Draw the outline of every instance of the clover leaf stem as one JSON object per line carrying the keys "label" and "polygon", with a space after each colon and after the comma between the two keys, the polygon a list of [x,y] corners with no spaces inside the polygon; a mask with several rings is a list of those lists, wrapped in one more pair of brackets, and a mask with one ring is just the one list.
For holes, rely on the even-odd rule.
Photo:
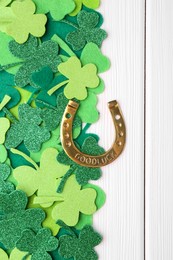
{"label": "clover leaf stem", "polygon": [[77,25],[72,22],[69,21],[65,19],[61,19],[63,20],[59,21],[67,24],[77,29],[79,28]]}
{"label": "clover leaf stem", "polygon": [[49,96],[50,94],[50,97],[53,93],[63,86],[69,82],[69,80],[66,80],[62,82],[52,88],[47,92]]}
{"label": "clover leaf stem", "polygon": [[63,190],[66,182],[69,177],[73,174],[76,168],[76,167],[77,166],[73,165],[62,178],[59,186],[57,190],[58,193],[62,193]]}
{"label": "clover leaf stem", "polygon": [[9,150],[14,154],[20,155],[21,156],[27,161],[33,165],[36,170],[39,170],[39,168],[37,164],[28,156],[22,152],[16,149],[12,148]]}
{"label": "clover leaf stem", "polygon": [[5,106],[2,110],[8,117],[10,120],[11,121],[14,123],[17,123],[18,121],[6,107]]}
{"label": "clover leaf stem", "polygon": [[34,99],[34,95],[37,93],[38,89],[37,89],[33,91],[27,102],[27,104],[29,104],[30,105]]}
{"label": "clover leaf stem", "polygon": [[25,62],[20,61],[22,62],[19,62],[8,64],[1,66],[0,67],[0,71],[5,70],[7,70],[13,67],[20,65],[21,65]]}
{"label": "clover leaf stem", "polygon": [[61,49],[63,49],[70,57],[75,56],[76,56],[76,55],[67,44],[66,42],[61,39],[58,35],[54,35],[51,39],[52,40],[56,42],[57,42]]}
{"label": "clover leaf stem", "polygon": [[43,105],[48,108],[55,110],[57,110],[57,108],[43,101],[36,98],[37,99],[33,99],[38,102],[36,103],[39,103]]}

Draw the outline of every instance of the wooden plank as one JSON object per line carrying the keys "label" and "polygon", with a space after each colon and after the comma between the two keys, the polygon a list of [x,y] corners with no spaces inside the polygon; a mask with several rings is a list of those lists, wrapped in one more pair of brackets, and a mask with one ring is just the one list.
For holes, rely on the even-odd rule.
{"label": "wooden plank", "polygon": [[125,119],[127,127],[127,143],[125,151],[119,159],[113,164],[103,169],[103,177],[98,183],[105,191],[107,195],[107,201],[105,207],[95,215],[94,225],[99,232],[103,234],[104,239],[102,244],[97,249],[100,256],[99,260],[108,260],[112,259],[121,260],[144,260],[144,159],[144,101],[144,86],[143,82],[144,74],[144,60],[143,56],[144,50],[144,1],[134,0],[110,0],[108,1],[103,1],[100,9],[105,19],[103,26],[109,34],[108,38],[103,44],[103,52],[111,59],[112,65],[111,70],[104,74],[106,86],[106,90],[99,98],[99,109],[101,113],[101,118],[98,123],[92,127],[93,131],[99,134],[101,138],[100,143],[107,148],[112,144],[114,137],[113,125],[106,104],[110,100],[117,99],[120,103]]}
{"label": "wooden plank", "polygon": [[173,260],[173,157],[173,84],[173,2],[170,0],[153,0],[147,2],[147,87],[147,91],[146,138],[146,212],[146,260]]}

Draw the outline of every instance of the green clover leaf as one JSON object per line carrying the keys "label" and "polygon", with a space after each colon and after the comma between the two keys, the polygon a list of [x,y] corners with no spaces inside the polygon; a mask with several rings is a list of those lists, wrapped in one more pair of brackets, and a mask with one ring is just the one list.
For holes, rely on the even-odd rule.
{"label": "green clover leaf", "polygon": [[14,186],[11,182],[7,181],[7,180],[10,175],[11,171],[10,167],[6,164],[0,164],[0,193],[12,193],[10,192],[14,191]]}
{"label": "green clover leaf", "polygon": [[40,150],[42,144],[50,138],[50,134],[48,130],[45,127],[41,126],[42,120],[40,116],[41,112],[41,108],[33,108],[31,107],[27,104],[21,104],[18,109],[19,117],[19,121],[13,123],[7,133],[5,144],[5,145],[8,149],[17,147],[20,143],[24,142],[25,146],[29,151],[36,152]]}
{"label": "green clover leaf", "polygon": [[45,228],[43,228],[39,230],[37,234],[36,234],[31,230],[24,230],[19,240],[17,241],[16,246],[19,250],[24,251],[28,251],[31,256],[31,260],[36,260],[40,259],[45,260],[50,260],[52,259],[50,255],[46,252],[49,251],[54,251],[58,246],[58,239],[52,236],[50,230]]}
{"label": "green clover leaf", "polygon": [[73,0],[53,0],[49,1],[45,0],[39,1],[41,0],[33,0],[35,3],[37,7],[37,13],[46,13],[50,12],[51,15],[53,19],[57,21],[62,20],[65,16],[73,11],[75,7],[75,4]]}
{"label": "green clover leaf", "polygon": [[[24,256],[25,258],[27,254],[27,252],[22,252],[20,251],[16,248],[15,248],[11,251],[10,256],[8,256],[6,252],[4,250],[0,249],[0,259],[3,260],[18,260],[25,259]],[[27,260],[30,260],[31,258],[29,255],[26,259]]]}
{"label": "green clover leaf", "polygon": [[60,254],[63,258],[68,259],[72,257],[76,260],[97,260],[98,256],[94,249],[97,245],[101,243],[102,239],[101,235],[99,233],[95,232],[91,226],[86,226],[80,231],[79,236],[71,234],[69,235],[64,235],[60,236],[59,241],[60,244],[59,251]]}
{"label": "green clover leaf", "polygon": [[[82,166],[76,163],[68,157],[64,151],[64,150],[61,152],[60,152],[57,158],[58,162],[59,162],[66,165],[70,165],[71,167],[64,177],[63,177],[60,185],[58,188],[58,192],[62,192],[64,185],[69,176],[74,173],[76,177],[77,182],[81,185],[83,185],[87,184],[89,180],[98,180],[101,176],[101,170],[98,168],[91,168]],[[98,144],[97,140],[93,137],[90,137],[86,138],[80,150],[84,153],[92,155],[99,155],[104,153],[104,149],[98,145]]]}
{"label": "green clover leaf", "polygon": [[63,201],[56,205],[55,206],[52,211],[52,216],[56,221],[60,219],[64,222],[69,226],[75,226],[78,222],[79,218],[79,214],[80,212],[84,214],[89,215],[93,214],[96,210],[96,207],[95,202],[97,194],[95,190],[91,188],[81,189],[81,186],[77,183],[74,175],[72,175],[68,180],[65,185],[64,189],[62,193]]}
{"label": "green clover leaf", "polygon": [[27,41],[29,34],[30,34],[36,37],[40,37],[44,35],[45,31],[45,25],[47,21],[47,17],[43,14],[35,14],[36,8],[35,4],[30,0],[26,0],[21,2],[19,1],[15,1],[12,3],[10,7],[1,7],[0,24],[0,30],[7,33],[8,35],[12,36],[15,40],[17,42],[21,44]]}
{"label": "green clover leaf", "polygon": [[82,4],[89,8],[94,9],[98,8],[100,4],[100,0],[74,0],[76,5],[76,7],[72,13],[70,13],[71,16],[75,16],[79,13],[82,8]]}
{"label": "green clover leaf", "polygon": [[23,191],[13,191],[12,193],[8,194],[0,194],[0,240],[7,249],[11,249],[14,248],[15,244],[20,237],[23,230],[32,228],[31,229],[35,232],[37,232],[41,227],[41,223],[44,219],[45,218],[45,214],[42,209],[36,208],[38,209],[25,209],[27,204],[27,197]]}
{"label": "green clover leaf", "polygon": [[59,47],[57,43],[53,41],[50,40],[40,44],[39,43],[38,39],[31,36],[30,36],[27,42],[21,45],[15,42],[16,41],[11,41],[9,44],[9,48],[11,52],[14,56],[19,58],[23,60],[23,65],[20,67],[15,76],[15,82],[17,86],[24,87],[27,85],[32,83],[31,78],[32,73],[37,71],[42,68],[47,66],[51,68],[53,72],[57,72],[57,65],[61,64],[61,60],[58,55],[59,51]]}
{"label": "green clover leaf", "polygon": [[6,161],[7,157],[7,151],[4,145],[4,141],[5,141],[6,134],[10,126],[10,123],[8,119],[6,118],[0,118],[0,163],[4,163]]}
{"label": "green clover leaf", "polygon": [[103,41],[107,36],[107,34],[103,29],[97,28],[97,26],[99,22],[99,16],[97,13],[93,12],[90,12],[82,11],[78,14],[77,19],[79,27],[76,31],[68,33],[67,37],[66,38],[67,42],[72,45],[73,49],[76,51],[82,49],[88,42],[92,42],[99,46],[100,47]]}
{"label": "green clover leaf", "polygon": [[[17,181],[17,189],[22,190],[26,193],[28,197],[32,196],[36,191],[37,193],[33,203],[39,204],[45,207],[49,207],[56,201],[63,201],[62,197],[56,191],[60,181],[60,177],[64,175],[69,168],[69,166],[62,165],[56,161],[58,154],[57,150],[53,148],[47,148],[43,153],[41,157],[40,163],[40,167],[34,162],[23,154],[24,157],[33,164],[34,168],[29,166],[21,166],[14,169],[13,173],[14,177]],[[15,151],[17,150],[12,150],[12,152],[17,153],[22,155],[22,153]]]}
{"label": "green clover leaf", "polygon": [[97,69],[95,65],[93,64],[88,64],[82,67],[81,64],[80,60],[76,57],[71,57],[65,62],[60,64],[58,67],[59,72],[65,76],[69,79],[68,83],[65,87],[64,92],[65,96],[69,99],[76,98],[79,100],[84,100],[87,96],[87,89],[85,88],[96,88],[99,84],[99,79],[97,75]]}

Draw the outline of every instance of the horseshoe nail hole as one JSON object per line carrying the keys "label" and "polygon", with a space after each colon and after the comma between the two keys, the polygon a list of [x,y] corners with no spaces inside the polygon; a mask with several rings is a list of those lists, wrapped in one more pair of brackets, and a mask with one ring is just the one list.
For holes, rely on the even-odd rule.
{"label": "horseshoe nail hole", "polygon": [[122,117],[118,114],[118,115],[115,116],[115,119],[118,120]]}
{"label": "horseshoe nail hole", "polygon": [[66,146],[68,147],[72,147],[70,146],[72,145],[70,141],[68,141],[67,143],[66,141]]}
{"label": "horseshoe nail hole", "polygon": [[123,143],[119,141],[117,144],[119,145],[117,146],[121,146],[122,144]]}
{"label": "horseshoe nail hole", "polygon": [[65,135],[64,135],[67,140],[69,137],[69,133],[65,133]]}
{"label": "horseshoe nail hole", "polygon": [[68,128],[69,126],[70,125],[66,122],[63,124],[64,128]]}
{"label": "horseshoe nail hole", "polygon": [[119,127],[122,127],[122,123],[119,123]]}
{"label": "horseshoe nail hole", "polygon": [[66,116],[67,119],[70,119],[71,118],[71,114],[69,113],[67,113]]}
{"label": "horseshoe nail hole", "polygon": [[120,137],[123,137],[124,135],[123,131],[122,133],[121,131],[119,134]]}

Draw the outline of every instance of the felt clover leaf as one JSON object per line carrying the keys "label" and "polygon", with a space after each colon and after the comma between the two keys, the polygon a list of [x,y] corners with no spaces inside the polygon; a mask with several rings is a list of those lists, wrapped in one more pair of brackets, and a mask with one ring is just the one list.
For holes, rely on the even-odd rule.
{"label": "felt clover leaf", "polygon": [[43,228],[39,230],[37,234],[36,234],[31,230],[24,230],[19,240],[17,241],[16,246],[19,250],[24,251],[28,251],[31,256],[31,260],[36,260],[40,259],[45,260],[50,260],[52,259],[50,255],[46,252],[54,251],[58,246],[58,239],[52,236],[50,230],[45,228]]}
{"label": "felt clover leaf", "polygon": [[8,130],[10,126],[10,123],[8,119],[6,118],[0,118],[0,163],[4,163],[6,161],[7,157],[7,151],[4,145],[4,144],[6,133]]}
{"label": "felt clover leaf", "polygon": [[[62,117],[64,113],[66,107],[69,101],[64,95],[65,94],[61,93],[57,96],[56,106],[58,106],[53,109],[51,108],[47,108],[42,111],[41,116],[48,130],[54,130],[60,125]],[[75,128],[80,127],[81,129],[81,123],[82,125],[81,119],[77,116],[76,116],[73,123],[73,127]]]}
{"label": "felt clover leaf", "polygon": [[74,0],[76,5],[76,7],[72,13],[69,14],[72,16],[76,16],[82,8],[82,4],[89,8],[94,9],[98,8],[100,4],[100,0]]}
{"label": "felt clover leaf", "polygon": [[90,226],[86,226],[80,231],[79,235],[78,235],[72,233],[69,235],[64,235],[60,236],[59,241],[60,244],[59,251],[60,254],[63,258],[68,259],[72,257],[76,260],[97,260],[98,256],[94,249],[94,247],[95,247],[101,243],[102,239],[101,235],[99,233],[95,232],[93,228]]}
{"label": "felt clover leaf", "polygon": [[20,67],[15,76],[15,82],[17,86],[24,87],[27,85],[32,83],[31,78],[32,73],[33,73],[44,67],[48,67],[47,66],[51,68],[53,72],[57,72],[57,65],[61,64],[61,60],[58,55],[59,51],[59,47],[57,43],[53,41],[50,40],[40,44],[39,43],[38,39],[31,36],[30,36],[27,42],[21,45],[15,42],[16,41],[11,41],[9,44],[9,48],[12,54],[17,57],[23,59],[23,65]]}
{"label": "felt clover leaf", "polygon": [[13,123],[7,133],[5,144],[5,145],[8,149],[17,147],[17,146],[23,142],[25,146],[29,151],[36,152],[40,150],[42,144],[50,138],[50,134],[46,128],[42,126],[41,127],[42,120],[40,116],[41,112],[41,109],[37,108],[33,108],[31,107],[27,104],[23,104],[19,106],[18,111],[19,117],[19,121]]}
{"label": "felt clover leaf", "polygon": [[[98,168],[90,168],[82,166],[76,163],[68,157],[64,151],[64,150],[61,152],[60,152],[57,158],[58,162],[59,162],[66,165],[70,165],[71,167],[66,174],[62,179],[60,186],[58,188],[58,192],[62,192],[64,185],[69,176],[74,173],[76,177],[77,182],[81,185],[83,185],[87,184],[89,180],[97,180],[100,178],[101,174],[101,170]],[[98,144],[97,140],[93,137],[89,137],[85,139],[80,150],[84,153],[92,155],[99,155],[104,153],[104,149],[98,145]]]}
{"label": "felt clover leaf", "polygon": [[10,192],[14,191],[14,186],[11,182],[7,181],[7,180],[10,175],[11,171],[10,167],[6,164],[0,164],[0,193],[12,193]]}
{"label": "felt clover leaf", "polygon": [[97,13],[93,12],[90,12],[82,11],[78,14],[77,19],[79,27],[76,31],[68,33],[66,40],[69,44],[71,44],[74,50],[76,51],[82,49],[88,42],[92,42],[99,46],[100,47],[103,41],[107,36],[106,32],[102,29],[98,28],[97,26],[99,22],[99,16]]}
{"label": "felt clover leaf", "polygon": [[45,0],[39,1],[41,0],[33,0],[35,3],[37,7],[37,13],[46,13],[50,12],[51,15],[53,19],[57,21],[62,20],[65,16],[73,11],[75,7],[75,4],[73,0],[53,0],[49,1]]}
{"label": "felt clover leaf", "polygon": [[37,193],[33,203],[40,204],[45,207],[49,207],[56,201],[63,201],[62,197],[56,191],[59,184],[60,180],[59,178],[63,176],[69,168],[68,166],[63,166],[57,162],[56,158],[58,154],[57,150],[53,148],[47,148],[43,153],[41,157],[40,163],[40,167],[33,161],[28,157],[16,150],[12,150],[12,152],[17,153],[23,156],[31,163],[33,164],[34,168],[29,166],[21,166],[14,169],[13,174],[17,182],[17,189],[22,190],[26,193],[28,197],[32,196],[36,191]]}
{"label": "felt clover leaf", "polygon": [[23,191],[13,191],[12,193],[8,194],[3,194],[5,193],[0,194],[0,240],[7,249],[11,249],[14,248],[17,241],[20,237],[23,230],[27,229],[31,229],[35,232],[39,232],[38,231],[41,227],[41,223],[44,219],[45,218],[45,214],[43,210],[38,208],[36,209],[25,209],[27,204],[27,197]]}
{"label": "felt clover leaf", "polygon": [[26,254],[28,253],[26,252],[22,252],[20,251],[16,248],[14,248],[11,252],[9,257],[6,252],[4,250],[0,249],[0,259],[3,260],[20,260],[22,259],[29,260],[32,258]]}
{"label": "felt clover leaf", "polygon": [[85,88],[95,88],[97,87],[99,83],[99,79],[97,75],[97,69],[95,65],[93,64],[88,64],[82,67],[81,64],[80,60],[76,57],[71,57],[65,62],[60,64],[58,67],[59,72],[68,78],[69,80],[68,84],[65,87],[64,92],[65,96],[69,99],[76,98],[79,100],[84,100],[87,96],[87,89]]}
{"label": "felt clover leaf", "polygon": [[[45,25],[47,21],[46,15],[42,14],[35,14],[36,8],[35,4],[30,0],[25,0],[21,2],[19,1],[14,1],[11,5],[11,7],[7,7],[13,12],[13,16],[9,22],[6,27],[6,33],[14,38],[16,42],[20,43],[21,44],[27,41],[29,34],[30,34],[36,37],[40,37],[44,35],[45,31]],[[7,15],[6,20],[8,17]]]}
{"label": "felt clover leaf", "polygon": [[70,226],[74,226],[78,223],[79,217],[80,212],[84,214],[89,215],[93,214],[96,210],[96,207],[95,202],[97,194],[95,190],[91,188],[81,189],[81,186],[77,183],[74,175],[72,175],[68,180],[65,185],[64,189],[62,193],[63,201],[56,205],[55,206],[52,211],[52,216],[56,221],[60,219],[61,220],[67,225]]}

